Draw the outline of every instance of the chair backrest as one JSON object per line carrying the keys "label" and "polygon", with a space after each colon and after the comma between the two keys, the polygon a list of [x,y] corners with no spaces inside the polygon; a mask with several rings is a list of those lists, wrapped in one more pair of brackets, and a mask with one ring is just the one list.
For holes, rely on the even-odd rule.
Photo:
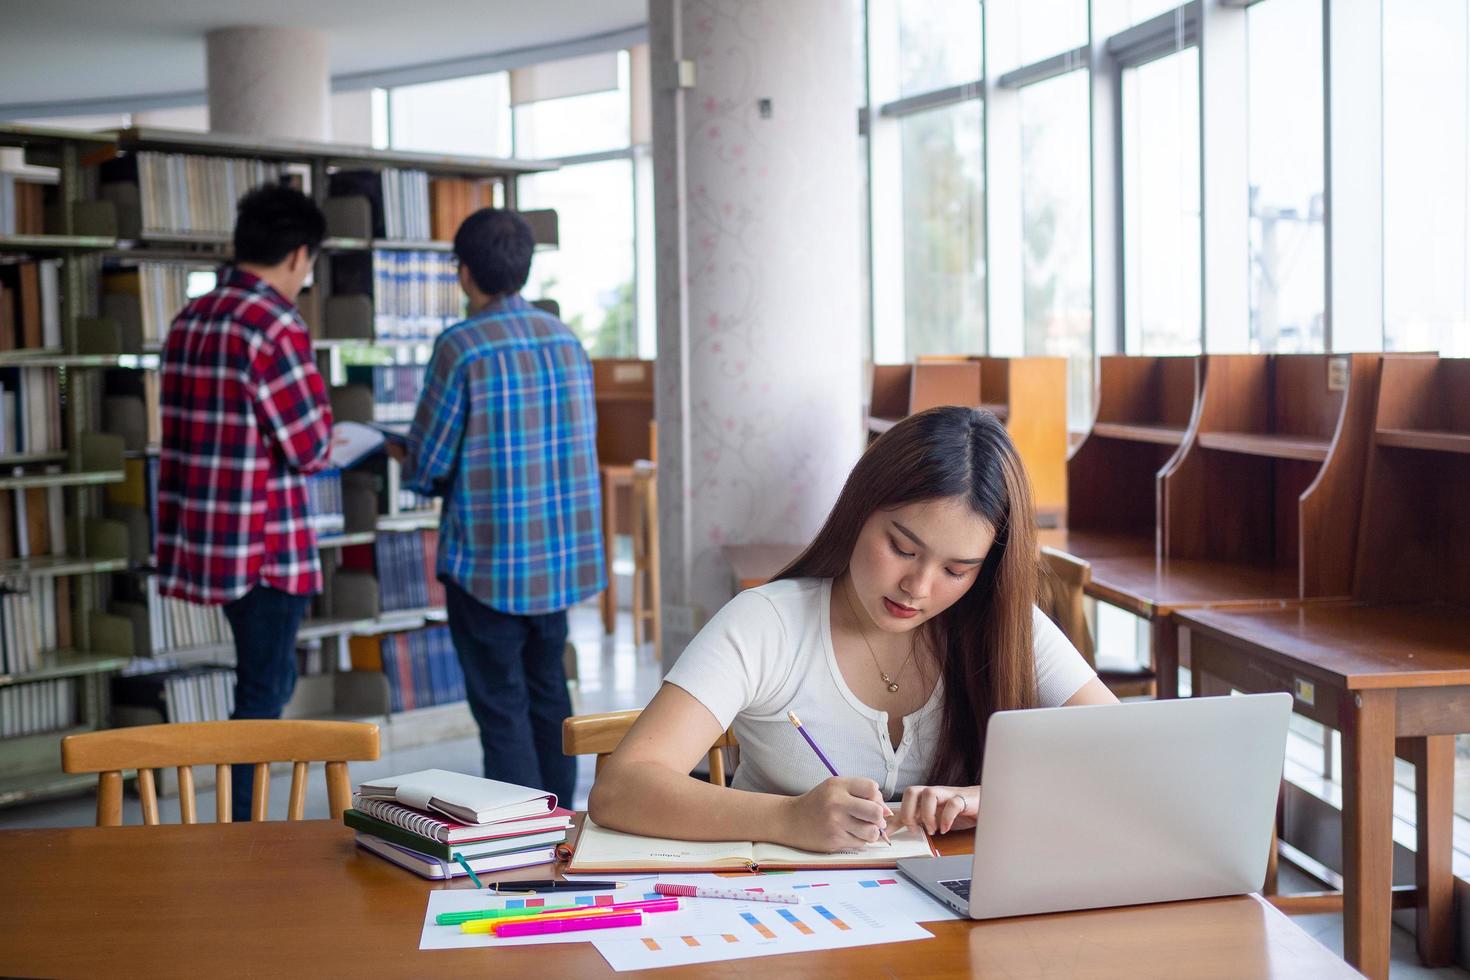
{"label": "chair backrest", "polygon": [[[596,771],[600,771],[607,757],[615,750],[641,713],[640,709],[567,717],[563,723],[563,753],[569,756],[596,754]],[[720,786],[727,785],[723,749],[739,746],[733,734],[726,730],[715,742],[709,751],[710,783]]]}
{"label": "chair backrest", "polygon": [[254,764],[252,821],[267,818],[270,762],[293,762],[288,819],[304,819],[306,773],[309,761],[325,761],[329,805],[334,819],[339,818],[350,802],[347,762],[376,760],[379,756],[379,726],[367,723],[297,720],[234,720],[136,726],[66,736],[61,742],[62,768],[66,773],[99,773],[97,826],[121,825],[122,777],[125,770],[137,770],[144,824],[159,824],[154,768],[178,768],[182,823],[197,823],[192,765],[214,765],[216,770],[216,809],[219,822],[231,821],[231,764]]}
{"label": "chair backrest", "polygon": [[1044,588],[1040,590],[1040,607],[1057,625],[1090,666],[1095,667],[1095,649],[1085,613],[1085,588],[1090,583],[1091,568],[1089,562],[1057,549],[1043,545],[1041,552],[1045,577]]}

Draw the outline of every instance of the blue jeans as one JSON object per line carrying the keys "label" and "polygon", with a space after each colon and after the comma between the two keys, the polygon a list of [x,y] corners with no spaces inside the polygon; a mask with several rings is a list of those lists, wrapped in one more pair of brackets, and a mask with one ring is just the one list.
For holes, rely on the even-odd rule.
{"label": "blue jeans", "polygon": [[[294,689],[297,674],[295,649],[298,628],[310,604],[310,596],[297,596],[263,585],[256,585],[242,597],[224,605],[223,611],[232,628],[236,651],[235,704],[231,719],[278,719]],[[250,820],[253,791],[253,765],[232,766],[232,820],[245,821]]]}
{"label": "blue jeans", "polygon": [[562,753],[561,726],[571,709],[563,658],[568,631],[566,611],[537,615],[518,615],[501,612],[483,604],[453,582],[445,580],[448,625],[465,677],[469,705],[479,728],[485,777],[553,792],[561,804],[570,808],[576,780],[576,761]]}

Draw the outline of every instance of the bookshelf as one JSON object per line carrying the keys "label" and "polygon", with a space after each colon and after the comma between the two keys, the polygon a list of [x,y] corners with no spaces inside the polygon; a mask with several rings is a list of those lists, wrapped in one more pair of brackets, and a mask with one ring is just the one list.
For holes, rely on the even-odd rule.
{"label": "bookshelf", "polygon": [[[0,454],[0,580],[6,588],[0,614],[10,620],[0,677],[0,804],[87,784],[60,773],[57,740],[63,734],[93,730],[109,723],[107,675],[126,663],[129,651],[112,648],[99,600],[108,573],[129,566],[119,527],[104,519],[97,504],[101,488],[123,479],[122,441],[94,426],[97,365],[75,357],[79,324],[93,312],[97,256],[115,245],[114,237],[87,224],[92,190],[82,158],[109,143],[109,136],[32,127],[0,126],[0,146],[22,149],[27,163],[56,170],[56,181],[43,186],[43,212],[31,214],[26,228],[4,229],[0,237],[0,261],[15,274],[0,276],[0,332],[8,349],[0,351],[0,377],[14,397],[6,397],[5,452]],[[28,277],[35,274],[41,289],[28,295]]]}
{"label": "bookshelf", "polygon": [[[321,202],[330,224],[311,289],[300,300],[322,373],[335,392],[347,384],[349,369],[376,365],[422,368],[437,330],[459,318],[458,301],[444,306],[433,328],[409,337],[380,328],[382,295],[358,294],[343,331],[334,274],[345,263],[452,262],[452,207],[515,206],[517,176],[556,168],[554,163],[440,156],[302,141],[267,140],[147,128],[92,133],[0,126],[0,146],[23,147],[27,164],[56,169],[56,183],[45,188],[45,225],[0,233],[0,264],[48,262],[60,308],[59,337],[0,353],[0,385],[10,375],[55,379],[61,444],[0,453],[0,499],[63,495],[67,531],[57,553],[0,558],[0,582],[69,584],[69,641],[33,655],[22,670],[0,669],[0,690],[42,689],[43,683],[66,682],[74,711],[43,732],[0,738],[0,805],[91,784],[59,773],[58,737],[113,724],[110,678],[128,665],[232,666],[233,644],[207,641],[158,649],[140,612],[150,586],[151,517],[140,497],[158,454],[156,384],[160,347],[169,322],[188,297],[211,287],[215,268],[230,260],[234,197],[264,179],[286,178]],[[318,665],[300,679],[288,716],[375,717],[390,715],[387,678],[349,669],[348,640],[442,627],[443,604],[357,614],[348,600],[321,596],[298,635],[303,661]],[[352,550],[372,552],[389,533],[433,533],[438,523],[437,505],[408,510],[398,498],[397,464],[385,461],[375,499],[319,538],[329,580]],[[473,723],[462,703],[403,712],[398,742],[472,733]],[[396,229],[376,227],[373,200],[343,200],[330,194],[340,173],[359,171],[394,194]],[[555,246],[557,229],[553,211],[529,214],[539,248]],[[185,615],[171,626],[209,631]]]}

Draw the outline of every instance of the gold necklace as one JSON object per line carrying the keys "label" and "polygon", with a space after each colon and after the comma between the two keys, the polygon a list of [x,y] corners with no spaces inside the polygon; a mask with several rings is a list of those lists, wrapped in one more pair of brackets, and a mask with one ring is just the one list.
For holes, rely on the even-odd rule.
{"label": "gold necklace", "polygon": [[[883,670],[870,643],[867,639],[859,614],[854,606],[848,589],[844,588],[842,591],[850,612],[854,615],[855,622],[858,627],[860,636],[868,650],[882,680],[890,693],[899,693],[900,685]],[[904,671],[914,656],[915,645],[911,636],[910,650],[907,657],[897,672],[897,677],[901,678]]]}

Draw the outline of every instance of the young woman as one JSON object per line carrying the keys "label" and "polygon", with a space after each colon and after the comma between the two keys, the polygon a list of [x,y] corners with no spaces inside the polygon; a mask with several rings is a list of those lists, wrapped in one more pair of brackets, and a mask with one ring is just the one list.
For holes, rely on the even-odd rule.
{"label": "young woman", "polygon": [[[770,583],[737,595],[698,633],[600,774],[590,796],[590,815],[601,826],[647,835],[686,839],[771,841],[818,852],[872,843],[892,823],[940,833],[974,825],[987,719],[996,710],[1041,706],[1111,703],[1116,700],[1059,631],[1035,606],[1040,572],[1029,483],[1014,446],[994,414],[949,406],[911,415],[877,440],[857,463],[824,526],[804,553]],[[714,787],[687,774],[724,729],[732,727],[741,745],[732,788]],[[832,778],[786,717],[794,710],[843,776]]]}

